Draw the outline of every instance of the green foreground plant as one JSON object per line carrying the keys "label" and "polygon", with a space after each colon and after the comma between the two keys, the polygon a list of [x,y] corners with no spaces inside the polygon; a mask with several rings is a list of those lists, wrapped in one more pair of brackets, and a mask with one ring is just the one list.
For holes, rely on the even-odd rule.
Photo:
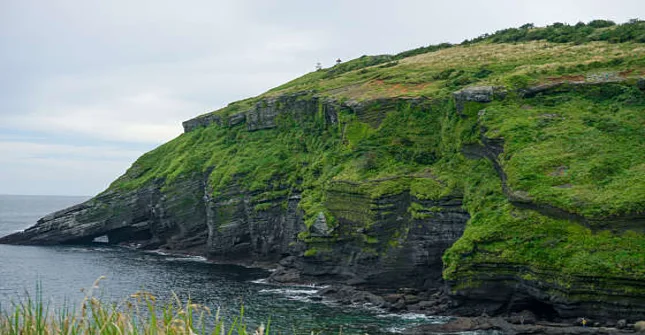
{"label": "green foreground plant", "polygon": [[193,303],[189,299],[183,302],[173,293],[173,300],[166,303],[159,303],[155,296],[147,292],[138,292],[117,303],[107,303],[92,295],[97,288],[102,276],[93,285],[89,290],[84,290],[85,296],[78,309],[70,308],[68,304],[54,310],[43,300],[41,286],[37,286],[35,298],[28,297],[7,309],[0,305],[0,335],[47,335],[51,334],[64,335],[99,334],[103,335],[124,334],[168,335],[175,334],[196,334],[237,335],[253,334],[260,335],[269,334],[270,320],[266,327],[261,325],[253,331],[249,331],[244,320],[244,306],[240,310],[240,314],[228,324],[220,315],[219,309],[213,314],[208,307]]}

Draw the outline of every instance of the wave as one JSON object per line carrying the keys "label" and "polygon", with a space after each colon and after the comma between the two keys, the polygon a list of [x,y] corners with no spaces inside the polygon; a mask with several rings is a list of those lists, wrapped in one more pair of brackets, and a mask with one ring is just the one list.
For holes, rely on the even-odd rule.
{"label": "wave", "polygon": [[144,250],[145,253],[163,256],[162,261],[175,261],[207,263],[211,263],[206,257],[197,255],[186,255],[166,252],[159,249],[154,250]]}
{"label": "wave", "polygon": [[259,291],[259,293],[263,293],[278,294],[290,296],[295,295],[305,295],[310,296],[315,294],[319,291],[317,290],[306,290],[290,288],[278,288],[274,289],[263,289]]}
{"label": "wave", "polygon": [[[502,333],[495,331],[465,331],[463,332],[450,333],[448,334],[459,335],[502,335]],[[382,328],[382,332],[383,331],[387,333],[402,333],[410,328],[410,324],[406,326],[393,326],[385,328]],[[443,334],[445,333],[440,333]]]}
{"label": "wave", "polygon": [[258,284],[268,285],[272,284],[268,281],[268,278],[263,278],[259,279],[250,281],[251,283]]}
{"label": "wave", "polygon": [[159,249],[155,249],[157,250],[147,250],[144,252],[149,253],[164,256],[172,256],[172,254],[165,252]]}
{"label": "wave", "polygon": [[385,332],[388,333],[402,333],[409,327],[396,326],[392,326],[390,327],[381,329]]}
{"label": "wave", "polygon": [[257,293],[264,294],[280,295],[288,300],[305,302],[314,303],[313,297],[317,294],[318,290],[316,289],[305,289],[293,287],[287,288],[278,288],[266,289],[262,289]]}
{"label": "wave", "polygon": [[166,261],[187,261],[194,262],[207,263],[209,262],[207,258],[202,256],[194,256],[188,255],[186,256],[168,255],[169,257],[165,258]]}
{"label": "wave", "polygon": [[289,286],[308,288],[314,288],[319,290],[322,289],[327,288],[330,286],[328,285],[319,285],[312,283],[308,284],[297,284],[291,285]]}
{"label": "wave", "polygon": [[377,317],[382,318],[395,318],[404,320],[409,321],[422,321],[425,323],[438,324],[442,324],[450,321],[453,317],[445,316],[435,316],[418,313],[408,312],[410,313],[402,313],[398,314],[394,313],[388,313],[377,315]]}

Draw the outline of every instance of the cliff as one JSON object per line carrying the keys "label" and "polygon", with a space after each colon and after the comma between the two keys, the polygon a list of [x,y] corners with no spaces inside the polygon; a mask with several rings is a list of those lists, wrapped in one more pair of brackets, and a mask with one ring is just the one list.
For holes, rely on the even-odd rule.
{"label": "cliff", "polygon": [[103,193],[84,203],[46,216],[24,232],[0,238],[0,243],[35,244],[87,243],[100,236],[107,236],[110,243],[127,243],[149,248],[202,254],[219,261],[276,265],[273,281],[344,283],[375,291],[394,292],[400,287],[415,293],[402,296],[411,308],[423,308],[419,298],[444,289],[452,298],[438,310],[466,315],[501,314],[528,309],[545,318],[645,319],[645,92],[645,49],[639,35],[613,41],[612,36],[627,31],[645,32],[645,23],[637,21],[620,26],[592,27],[580,43],[560,43],[528,38],[543,28],[524,28],[520,43],[504,43],[509,31],[459,45],[423,48],[393,56],[365,57],[306,75],[255,98],[235,102],[222,109],[185,122],[183,135],[142,156]]}

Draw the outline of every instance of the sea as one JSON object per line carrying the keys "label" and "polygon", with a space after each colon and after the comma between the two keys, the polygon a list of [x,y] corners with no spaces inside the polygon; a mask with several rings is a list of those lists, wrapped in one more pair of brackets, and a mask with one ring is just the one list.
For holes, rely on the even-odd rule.
{"label": "sea", "polygon": [[[79,306],[88,293],[107,302],[120,302],[137,292],[147,292],[157,297],[157,301],[170,301],[174,296],[207,306],[214,311],[219,309],[222,316],[229,320],[239,316],[241,307],[244,306],[244,317],[249,328],[270,322],[272,333],[293,334],[376,334],[400,333],[408,328],[423,324],[446,322],[448,318],[410,313],[406,314],[395,314],[366,305],[340,305],[317,296],[318,286],[281,286],[268,284],[265,280],[270,274],[267,270],[233,265],[214,264],[202,257],[173,255],[129,249],[125,247],[96,244],[72,246],[24,246],[0,245],[0,310],[9,310],[15,304],[40,294],[50,309]],[[0,237],[32,226],[41,216],[87,200],[89,197],[55,196],[0,195]],[[98,280],[98,286],[92,286]]]}

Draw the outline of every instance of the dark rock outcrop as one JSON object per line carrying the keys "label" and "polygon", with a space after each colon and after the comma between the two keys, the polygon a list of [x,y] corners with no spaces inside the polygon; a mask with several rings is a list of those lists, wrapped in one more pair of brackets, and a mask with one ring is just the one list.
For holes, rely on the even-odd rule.
{"label": "dark rock outcrop", "polygon": [[[339,222],[332,235],[323,236],[319,234],[312,235],[306,242],[313,254],[300,258],[293,258],[286,262],[281,262],[279,268],[272,276],[273,281],[282,282],[303,281],[307,282],[348,283],[359,287],[373,289],[386,288],[409,287],[423,290],[442,286],[442,255],[463,233],[466,223],[470,216],[462,207],[461,198],[445,197],[438,200],[419,200],[405,192],[397,195],[385,196],[374,199],[361,192],[356,185],[340,181],[338,187],[332,187],[327,196],[327,206]],[[424,218],[413,218],[408,210],[413,201],[427,208],[434,208],[433,213]],[[369,227],[365,227],[364,221],[372,222]]]}
{"label": "dark rock outcrop", "polygon": [[[90,243],[96,237],[107,236],[109,244],[125,243],[146,249],[158,249],[204,255],[216,260],[249,264],[256,262],[275,262],[282,256],[301,247],[296,242],[297,234],[304,229],[301,212],[296,208],[300,197],[296,195],[271,200],[277,205],[267,210],[257,211],[253,208],[258,203],[251,200],[252,194],[233,188],[223,197],[212,199],[208,195],[204,178],[198,174],[177,182],[163,192],[158,184],[127,192],[106,192],[84,203],[49,215],[39,220],[36,225],[22,232],[1,238],[0,243],[19,244],[77,244]],[[283,201],[287,203],[286,210],[281,207]]]}
{"label": "dark rock outcrop", "polygon": [[252,131],[275,128],[277,125],[276,118],[281,115],[289,115],[297,120],[316,113],[321,113],[328,124],[335,124],[338,120],[336,112],[340,104],[332,100],[323,99],[313,95],[312,92],[300,92],[296,93],[263,99],[255,103],[253,107],[245,111],[226,116],[212,113],[206,114],[183,122],[184,132],[189,132],[202,127],[206,127],[214,124],[220,126],[226,126],[230,127],[245,123],[248,131]]}
{"label": "dark rock outcrop", "polygon": [[[603,278],[580,276],[569,278],[570,282],[565,284],[556,281],[560,273],[544,271],[538,272],[525,266],[506,264],[485,264],[481,263],[476,265],[476,274],[462,282],[448,282],[452,289],[451,293],[456,305],[453,311],[461,315],[475,316],[484,312],[494,315],[502,315],[512,311],[530,310],[541,319],[561,318],[566,319],[583,316],[604,321],[624,318],[635,320],[641,317],[645,310],[645,300],[641,292],[645,289],[645,282],[623,278]],[[633,287],[634,293],[617,292],[616,287]],[[476,287],[466,285],[465,281],[478,282]],[[551,278],[551,280],[537,279],[539,278]]]}
{"label": "dark rock outcrop", "polygon": [[503,87],[487,86],[477,86],[473,87],[468,87],[453,93],[453,97],[455,101],[455,107],[458,114],[461,114],[464,108],[464,104],[467,102],[471,102],[486,103],[491,102],[497,98],[504,98],[506,95],[506,91]]}
{"label": "dark rock outcrop", "polygon": [[497,317],[479,317],[467,318],[459,317],[451,320],[444,324],[429,324],[420,326],[405,330],[404,334],[413,335],[455,333],[477,331],[497,331],[507,335],[535,334],[536,335],[576,335],[591,334],[606,335],[633,334],[633,330],[624,330],[607,327],[585,327],[554,323],[524,324],[520,324],[510,323],[505,319]]}
{"label": "dark rock outcrop", "polygon": [[[182,125],[184,129],[184,132],[189,132],[194,130],[198,128],[205,127],[209,126],[213,124],[222,125],[222,117],[218,115],[212,114],[207,114],[183,122]],[[244,119],[239,116],[245,114],[236,114],[235,119]]]}
{"label": "dark rock outcrop", "polygon": [[637,86],[641,91],[645,91],[645,78],[639,78],[637,82]]}
{"label": "dark rock outcrop", "polygon": [[308,91],[266,98],[255,103],[253,107],[245,111],[229,115],[222,115],[211,113],[199,116],[183,122],[184,132],[190,132],[199,128],[214,125],[231,127],[245,123],[248,131],[254,131],[275,128],[277,119],[282,115],[288,115],[298,121],[313,115],[323,118],[326,124],[333,125],[338,123],[338,112],[342,109],[351,110],[361,121],[377,127],[388,113],[396,109],[399,103],[405,103],[411,106],[416,106],[427,103],[428,99],[421,97],[411,98],[405,97],[376,99],[364,101],[351,101],[341,102],[328,98],[320,97]]}
{"label": "dark rock outcrop", "polygon": [[206,223],[208,227],[207,252],[209,258],[224,261],[233,261],[239,263],[251,263],[257,261],[274,263],[286,255],[295,254],[302,250],[302,245],[297,242],[297,235],[306,229],[303,220],[302,213],[298,208],[300,196],[296,194],[282,196],[261,203],[268,208],[259,211],[254,207],[261,204],[253,199],[253,194],[242,191],[238,186],[231,186],[224,194],[207,202],[207,212]]}
{"label": "dark rock outcrop", "polygon": [[355,287],[346,285],[337,285],[335,286],[330,286],[323,289],[317,293],[321,295],[343,304],[360,304],[362,305],[367,304],[375,307],[388,308],[391,306],[383,297],[369,292],[358,290]]}
{"label": "dark rock outcrop", "polygon": [[160,190],[161,186],[156,183],[137,189],[128,191],[107,191],[84,203],[53,213],[42,218],[32,227],[22,232],[0,238],[0,243],[23,244],[66,244],[89,243],[96,237],[107,236],[109,244],[128,243],[138,243],[143,248],[152,248],[163,247],[167,249],[199,253],[203,252],[207,236],[205,207],[203,201],[205,181],[201,175],[175,182],[164,194]]}

